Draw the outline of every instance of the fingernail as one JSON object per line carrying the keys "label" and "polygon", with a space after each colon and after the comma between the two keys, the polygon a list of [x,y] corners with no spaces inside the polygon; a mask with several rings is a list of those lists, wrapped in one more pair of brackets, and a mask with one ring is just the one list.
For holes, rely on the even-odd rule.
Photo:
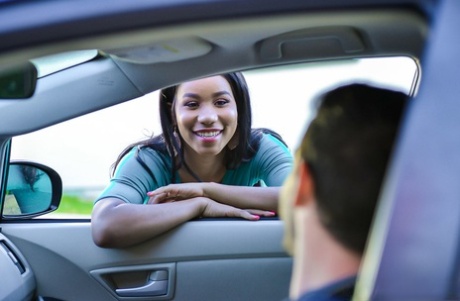
{"label": "fingernail", "polygon": [[260,218],[261,217],[257,215],[253,215],[254,220],[259,220]]}

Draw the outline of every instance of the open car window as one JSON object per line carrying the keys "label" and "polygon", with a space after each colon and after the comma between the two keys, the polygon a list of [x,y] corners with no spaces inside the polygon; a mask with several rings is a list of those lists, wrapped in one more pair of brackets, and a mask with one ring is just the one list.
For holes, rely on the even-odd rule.
{"label": "open car window", "polygon": [[[60,174],[63,184],[63,195],[60,207],[56,211],[45,216],[49,218],[90,218],[93,201],[109,182],[110,168],[119,154],[127,145],[150,136],[160,134],[161,130],[158,109],[158,92],[154,92],[138,99],[80,117],[25,135],[14,137],[12,142],[11,159],[35,161],[50,166]],[[333,86],[353,81],[366,82],[392,88],[410,94],[415,94],[420,72],[417,62],[407,57],[387,57],[385,58],[369,58],[300,64],[248,71],[244,72],[250,90],[253,115],[253,127],[266,127],[278,132],[288,145],[291,151],[295,150],[303,132],[314,113],[314,106],[311,102],[315,95]],[[78,91],[69,91],[69,93],[78,93]]]}

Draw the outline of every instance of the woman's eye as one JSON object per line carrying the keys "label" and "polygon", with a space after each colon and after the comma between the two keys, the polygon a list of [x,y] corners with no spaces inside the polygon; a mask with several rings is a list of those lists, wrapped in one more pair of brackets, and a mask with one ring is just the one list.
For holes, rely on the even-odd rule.
{"label": "woman's eye", "polygon": [[229,104],[229,100],[225,99],[219,99],[215,101],[215,105],[219,106],[223,106],[227,104],[228,102]]}
{"label": "woman's eye", "polygon": [[190,108],[194,108],[198,107],[198,103],[195,101],[187,101],[189,102],[185,102],[184,105],[186,107]]}

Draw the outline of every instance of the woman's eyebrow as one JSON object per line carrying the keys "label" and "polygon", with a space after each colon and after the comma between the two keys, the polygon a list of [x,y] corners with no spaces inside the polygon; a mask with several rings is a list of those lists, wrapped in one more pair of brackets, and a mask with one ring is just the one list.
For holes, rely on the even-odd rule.
{"label": "woman's eyebrow", "polygon": [[[232,96],[232,94],[230,92],[226,91],[219,91],[211,94],[213,98],[218,97],[224,95]],[[183,98],[187,97],[190,98],[201,99],[200,95],[195,93],[194,93],[189,92],[182,95]]]}
{"label": "woman's eyebrow", "polygon": [[186,93],[182,95],[182,98],[186,98],[186,97],[190,98],[194,98],[199,99],[200,97],[198,94],[194,93]]}
{"label": "woman's eyebrow", "polygon": [[218,91],[220,92],[216,92],[211,95],[214,97],[218,97],[224,95],[232,96],[232,94],[230,92],[226,91]]}

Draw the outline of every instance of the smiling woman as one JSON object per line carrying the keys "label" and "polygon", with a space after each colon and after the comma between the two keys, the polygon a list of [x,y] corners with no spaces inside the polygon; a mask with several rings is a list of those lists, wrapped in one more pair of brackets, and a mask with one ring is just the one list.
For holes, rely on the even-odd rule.
{"label": "smiling woman", "polygon": [[[274,216],[277,205],[279,188],[292,168],[292,157],[289,150],[276,133],[260,129],[251,129],[251,109],[249,93],[245,79],[241,73],[229,73],[186,82],[160,91],[160,112],[163,134],[127,147],[119,157],[115,165],[116,169],[110,183],[96,201],[92,216],[93,238],[98,245],[106,247],[123,247],[139,243],[163,233],[191,219],[199,217],[237,217],[256,221],[262,216]],[[141,210],[140,204],[150,204]]]}

